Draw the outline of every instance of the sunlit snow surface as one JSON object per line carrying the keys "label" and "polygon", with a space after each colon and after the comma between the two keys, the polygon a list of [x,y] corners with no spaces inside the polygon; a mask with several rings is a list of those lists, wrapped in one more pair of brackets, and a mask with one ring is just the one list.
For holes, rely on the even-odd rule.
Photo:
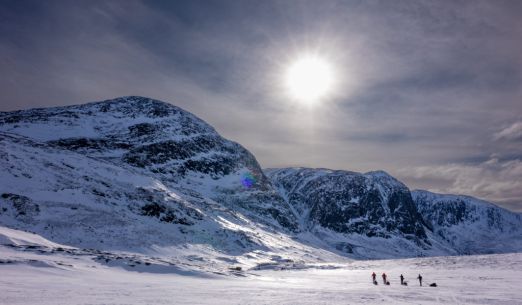
{"label": "sunlit snow surface", "polygon": [[[99,260],[95,254],[72,248],[63,248],[38,236],[19,231],[1,228],[0,241],[0,304],[320,304],[522,304],[522,292],[520,288],[520,272],[522,268],[522,253],[478,256],[443,257],[369,261],[353,261],[340,264],[332,263],[311,266],[303,265],[279,271],[280,266],[270,266],[218,274],[202,270],[196,271],[183,270],[171,265],[150,265],[124,260],[111,265]],[[388,274],[391,286],[374,286],[370,280],[370,274],[375,271],[379,276],[383,271]],[[420,288],[415,278],[419,272],[423,275],[425,286]],[[399,276],[402,272],[410,286],[399,286]],[[437,282],[438,288],[426,287],[431,282]]]}

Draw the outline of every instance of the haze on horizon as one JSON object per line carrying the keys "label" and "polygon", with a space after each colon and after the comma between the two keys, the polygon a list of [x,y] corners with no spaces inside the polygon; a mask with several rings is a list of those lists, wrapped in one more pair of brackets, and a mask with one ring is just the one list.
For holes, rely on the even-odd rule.
{"label": "haze on horizon", "polygon": [[[0,5],[0,69],[1,111],[75,104],[130,95],[141,95],[173,103],[197,115],[215,127],[224,136],[240,143],[253,152],[263,167],[305,166],[360,171],[385,170],[414,189],[418,188],[447,193],[467,194],[491,201],[514,211],[522,212],[522,17],[522,1],[512,1],[196,1],[21,1],[1,0]],[[285,69],[300,56],[309,52],[320,54],[335,66],[336,91],[319,104],[309,108],[294,102],[285,92],[282,79]]]}

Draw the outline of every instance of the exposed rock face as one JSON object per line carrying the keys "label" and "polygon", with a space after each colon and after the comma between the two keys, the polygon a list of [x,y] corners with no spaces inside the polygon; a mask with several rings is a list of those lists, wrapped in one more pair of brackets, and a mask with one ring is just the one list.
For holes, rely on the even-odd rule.
{"label": "exposed rock face", "polygon": [[0,195],[0,196],[7,204],[1,207],[0,213],[9,213],[13,217],[23,222],[31,221],[33,217],[37,216],[39,214],[40,210],[38,205],[34,203],[31,199],[25,196],[9,193],[4,193]]}
{"label": "exposed rock face", "polygon": [[364,174],[346,171],[302,168],[268,169],[266,173],[294,208],[302,222],[310,226],[321,226],[342,233],[353,233],[386,238],[398,235],[428,243],[422,219],[418,212],[407,187],[384,172],[372,172]]}

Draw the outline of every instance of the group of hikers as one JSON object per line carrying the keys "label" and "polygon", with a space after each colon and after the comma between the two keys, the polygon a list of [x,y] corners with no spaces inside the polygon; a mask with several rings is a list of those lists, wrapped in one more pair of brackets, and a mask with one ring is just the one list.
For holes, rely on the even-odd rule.
{"label": "group of hikers", "polygon": [[[390,285],[390,283],[386,274],[387,273],[383,273],[382,276],[383,284],[386,285]],[[371,276],[372,276],[373,283],[374,285],[378,285],[378,283],[376,279],[376,275],[377,276],[375,272],[373,272]],[[405,279],[403,275],[401,273],[400,278],[401,285],[406,286],[407,286],[407,282],[403,280]],[[420,286],[422,286],[422,280],[423,278],[420,273],[417,278],[419,281]],[[433,283],[428,286],[432,287],[437,287],[437,283]]]}

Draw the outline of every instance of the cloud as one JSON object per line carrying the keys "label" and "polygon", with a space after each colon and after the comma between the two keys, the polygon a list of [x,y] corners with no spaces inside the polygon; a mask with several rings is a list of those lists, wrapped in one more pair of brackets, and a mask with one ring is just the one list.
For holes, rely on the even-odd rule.
{"label": "cloud", "polygon": [[[142,95],[171,102],[197,115],[211,124],[224,136],[240,143],[252,151],[264,167],[300,165],[363,171],[382,169],[395,175],[424,166],[459,166],[472,176],[471,164],[481,164],[496,152],[500,163],[521,159],[522,143],[516,123],[499,132],[498,127],[508,122],[519,122],[522,105],[522,23],[518,13],[522,7],[522,1],[335,1],[89,1],[79,2],[55,0],[44,4],[21,0],[0,3],[0,92],[0,111],[81,103],[125,95]],[[304,110],[290,103],[282,87],[281,76],[287,64],[301,53],[311,51],[321,52],[334,63],[340,80],[339,91],[332,99],[311,110]],[[406,180],[411,187],[450,190],[454,183],[447,174]],[[464,189],[475,185],[462,182],[465,177],[461,176],[456,190],[479,195],[483,193]],[[495,169],[483,170],[493,177]],[[497,165],[500,176],[506,170]]]}
{"label": "cloud", "polygon": [[494,139],[497,140],[502,140],[500,139],[509,140],[521,140],[522,138],[522,121],[518,121],[509,126],[494,134]]}
{"label": "cloud", "polygon": [[406,180],[428,180],[432,185],[430,191],[442,193],[465,194],[490,201],[514,210],[522,211],[522,207],[520,203],[522,196],[522,162],[520,159],[506,160],[501,160],[493,155],[489,160],[475,165],[452,164],[429,166],[423,166],[401,170],[400,175]]}

